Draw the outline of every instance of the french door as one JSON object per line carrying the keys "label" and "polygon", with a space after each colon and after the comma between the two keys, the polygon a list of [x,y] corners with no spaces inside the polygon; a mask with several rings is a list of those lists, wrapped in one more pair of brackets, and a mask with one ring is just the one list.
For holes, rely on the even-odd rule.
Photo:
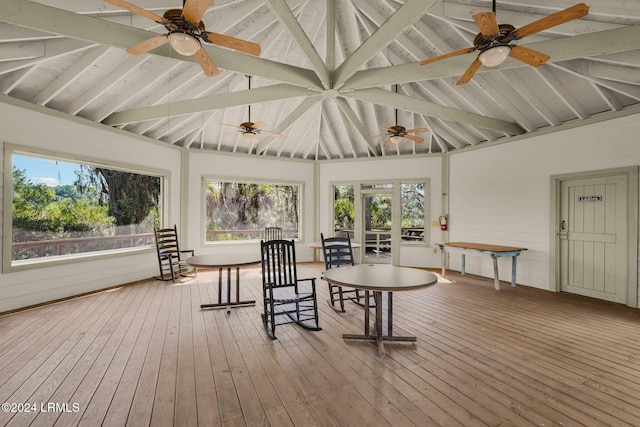
{"label": "french door", "polygon": [[391,263],[393,246],[392,241],[392,228],[393,196],[391,192],[385,193],[366,193],[362,194],[362,223],[363,249],[363,261],[369,263]]}

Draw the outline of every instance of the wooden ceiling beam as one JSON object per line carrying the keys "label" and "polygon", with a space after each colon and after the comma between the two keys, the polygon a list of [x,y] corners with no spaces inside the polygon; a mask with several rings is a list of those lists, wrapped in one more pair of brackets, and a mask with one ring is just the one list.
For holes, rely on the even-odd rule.
{"label": "wooden ceiling beam", "polygon": [[266,0],[266,3],[287,31],[306,57],[310,62],[314,70],[321,82],[324,89],[330,88],[331,78],[329,70],[298,21],[287,4],[284,0]]}
{"label": "wooden ceiling beam", "polygon": [[[274,128],[274,132],[279,133],[283,133],[315,105],[322,100],[322,96],[318,95],[310,96],[302,100],[296,108]],[[274,142],[275,138],[271,137],[267,137],[256,146],[256,153],[258,154],[264,151]]]}
{"label": "wooden ceiling beam", "polygon": [[517,124],[448,107],[381,89],[372,88],[349,92],[348,96],[362,101],[371,102],[378,104],[439,118],[445,120],[464,123],[468,125],[475,126],[487,129],[497,130],[508,134],[515,135],[523,134],[525,131]]}
{"label": "wooden ceiling beam", "polygon": [[358,131],[365,141],[369,148],[371,153],[374,156],[378,156],[379,154],[375,143],[362,122],[358,116],[348,103],[347,100],[341,97],[336,98],[336,103],[357,131]]}
{"label": "wooden ceiling beam", "polygon": [[356,51],[349,55],[341,65],[334,71],[334,88],[339,88],[363,65],[382,49],[388,45],[417,21],[432,7],[440,1],[438,0],[407,0],[396,12],[379,27],[377,31],[361,44]]}
{"label": "wooden ceiling beam", "polygon": [[175,101],[165,104],[119,112],[112,114],[102,122],[107,125],[118,125],[129,123],[152,120],[225,108],[259,103],[303,96],[318,95],[316,91],[284,84],[275,85],[234,92],[208,96],[180,101]]}
{"label": "wooden ceiling beam", "polygon": [[[560,39],[556,39],[534,43],[525,46],[545,53],[551,56],[550,62],[562,61],[640,49],[640,25],[636,25]],[[360,89],[384,86],[389,84],[458,77],[465,71],[474,58],[474,53],[450,58],[423,66],[418,62],[368,70],[358,71],[341,86],[341,93],[354,89]],[[530,66],[522,62],[509,58],[501,65],[496,67],[481,67],[478,74],[495,70],[512,69]]]}
{"label": "wooden ceiling beam", "polygon": [[[124,49],[158,35],[155,33],[55,8],[26,0],[4,0],[0,12],[0,21],[86,41]],[[220,68],[255,76],[259,76],[290,84],[322,90],[322,85],[316,74],[311,70],[285,64],[206,44],[204,47]],[[169,45],[152,50],[152,54],[195,63],[195,58],[176,54]]]}

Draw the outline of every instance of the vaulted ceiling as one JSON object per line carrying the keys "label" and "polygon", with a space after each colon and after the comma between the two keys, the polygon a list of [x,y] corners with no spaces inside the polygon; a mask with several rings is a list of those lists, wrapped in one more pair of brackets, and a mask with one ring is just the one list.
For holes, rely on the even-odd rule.
{"label": "vaulted ceiling", "polygon": [[[261,54],[256,57],[214,45],[204,46],[222,74],[207,78],[192,57],[181,56],[166,45],[139,56],[127,54],[124,49],[166,31],[162,25],[99,0],[2,0],[0,11],[0,96],[1,102],[17,99],[194,150],[206,150],[320,160],[440,153],[581,125],[595,120],[640,112],[640,0],[584,0],[590,8],[589,15],[522,39],[518,43],[552,56],[546,64],[536,68],[511,58],[496,68],[481,67],[470,83],[456,86],[456,82],[475,58],[475,53],[453,57],[421,67],[420,60],[471,46],[478,30],[471,15],[493,10],[490,0],[216,0],[202,18],[208,30],[261,44]],[[497,0],[497,20],[517,28],[578,3],[571,0]],[[424,143],[409,141],[384,146],[386,128],[396,124],[409,128],[429,128],[430,132],[417,133]],[[252,122],[266,122],[265,129],[284,134],[283,139],[261,134],[257,143],[245,140],[233,126],[248,120],[249,110]],[[132,0],[128,1],[161,16],[166,9],[183,7],[181,0]]]}

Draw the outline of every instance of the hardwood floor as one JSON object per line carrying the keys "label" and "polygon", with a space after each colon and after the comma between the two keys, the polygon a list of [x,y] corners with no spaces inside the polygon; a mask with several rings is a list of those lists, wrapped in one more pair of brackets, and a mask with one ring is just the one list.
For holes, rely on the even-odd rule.
{"label": "hardwood floor", "polygon": [[241,270],[242,297],[258,300],[256,307],[234,308],[229,315],[223,310],[201,310],[199,305],[217,300],[217,271],[201,271],[197,277],[174,284],[151,280],[105,292],[0,317],[0,401],[14,404],[0,412],[0,425],[23,426],[125,426],[168,425],[197,426],[313,426],[411,426],[522,426],[535,425],[640,426],[640,310],[565,294],[558,294],[502,283],[502,291],[494,291],[492,279],[451,274],[428,289],[394,294],[394,333],[418,336],[417,343],[385,343],[387,358],[379,358],[373,343],[342,340],[342,333],[362,333],[363,309],[350,303],[346,314],[335,313],[327,304],[327,284],[320,279],[321,263],[300,264],[299,277],[317,277],[322,332],[309,332],[291,324],[277,327],[278,341],[268,339],[260,319],[262,297],[259,266]]}

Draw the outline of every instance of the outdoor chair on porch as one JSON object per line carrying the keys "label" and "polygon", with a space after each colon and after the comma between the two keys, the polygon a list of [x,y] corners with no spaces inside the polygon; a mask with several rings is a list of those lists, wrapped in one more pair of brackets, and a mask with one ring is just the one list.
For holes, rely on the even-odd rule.
{"label": "outdoor chair on porch", "polygon": [[193,267],[188,266],[185,261],[188,256],[185,255],[194,256],[194,249],[180,250],[176,224],[173,228],[159,229],[154,229],[156,246],[159,265],[160,275],[154,278],[165,281],[175,281],[178,275],[183,276],[197,276],[197,269]]}
{"label": "outdoor chair on porch", "polygon": [[[346,265],[351,266],[355,265],[352,247],[349,235],[347,234],[343,237],[337,237],[325,238],[321,232],[321,237],[324,261],[326,270]],[[341,312],[345,312],[344,301],[352,301],[360,305],[364,305],[364,295],[360,290],[351,288],[346,288],[328,283],[330,299],[327,301],[334,310]]]}
{"label": "outdoor chair on porch", "polygon": [[261,250],[264,311],[261,315],[265,329],[271,339],[276,339],[275,329],[278,324],[295,323],[308,330],[317,331],[321,330],[318,323],[318,313],[315,284],[315,278],[303,279],[297,279],[297,272],[294,240],[273,240],[269,241],[261,241]]}

